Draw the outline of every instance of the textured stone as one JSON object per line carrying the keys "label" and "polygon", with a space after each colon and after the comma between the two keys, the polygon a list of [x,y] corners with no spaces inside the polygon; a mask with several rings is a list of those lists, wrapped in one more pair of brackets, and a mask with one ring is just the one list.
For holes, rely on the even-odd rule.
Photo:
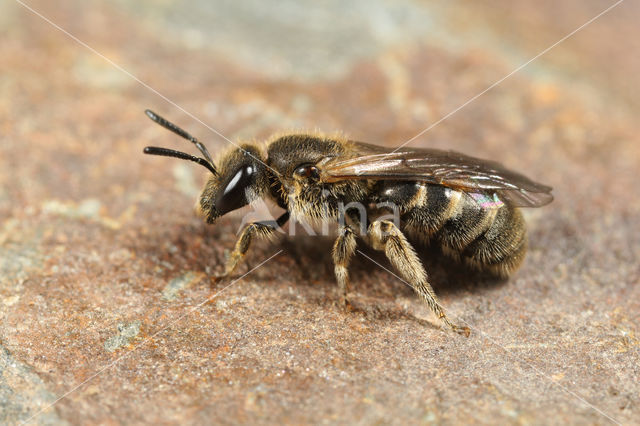
{"label": "textured stone", "polygon": [[[422,257],[448,314],[473,328],[469,339],[447,332],[405,285],[360,254],[353,260],[352,312],[340,310],[331,260],[331,239],[303,236],[256,243],[238,277],[281,250],[275,257],[229,287],[211,280],[232,247],[243,213],[231,214],[208,227],[192,211],[205,169],[175,160],[141,155],[144,145],[157,145],[191,150],[187,143],[149,121],[142,112],[149,107],[186,128],[216,153],[231,147],[215,130],[235,142],[299,128],[344,132],[355,139],[396,147],[441,119],[612,4],[598,1],[480,2],[324,2],[322,6],[296,2],[52,2],[33,0],[27,4],[114,63],[108,62],[14,1],[2,6],[0,79],[0,392],[1,422],[70,423],[462,423],[608,423],[611,419],[630,424],[639,419],[640,197],[636,185],[640,160],[639,3],[625,2],[429,130],[411,145],[452,149],[500,161],[554,188],[554,204],[526,212],[530,233],[530,252],[521,270],[510,281],[496,282],[472,274],[430,252]],[[360,245],[366,255],[388,268],[384,256]],[[194,120],[162,96],[202,120]]]}

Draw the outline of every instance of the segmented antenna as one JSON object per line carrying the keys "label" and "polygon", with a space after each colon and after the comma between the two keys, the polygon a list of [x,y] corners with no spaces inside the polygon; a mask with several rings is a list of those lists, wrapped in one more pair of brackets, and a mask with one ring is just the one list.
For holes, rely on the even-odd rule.
{"label": "segmented antenna", "polygon": [[182,152],[165,148],[149,146],[144,148],[143,152],[146,154],[173,157],[186,160],[192,161],[197,163],[205,167],[209,170],[214,174],[217,174],[217,172],[213,166],[209,162],[202,158],[198,157]]}
{"label": "segmented antenna", "polygon": [[[144,112],[149,118],[158,124],[176,134],[193,143],[203,155],[205,158],[200,160],[206,161],[210,167],[206,167],[214,174],[217,174],[213,161],[208,151],[204,145],[194,137],[181,128],[165,119],[152,111],[148,109]],[[150,151],[154,151],[149,153],[145,147],[145,153],[156,155],[172,156],[173,157],[195,161],[190,158],[183,157],[187,154],[171,150],[165,150],[168,152],[178,153],[184,156],[182,156],[164,153],[164,154],[158,153],[164,148],[156,148]],[[202,163],[196,160],[200,165]]]}

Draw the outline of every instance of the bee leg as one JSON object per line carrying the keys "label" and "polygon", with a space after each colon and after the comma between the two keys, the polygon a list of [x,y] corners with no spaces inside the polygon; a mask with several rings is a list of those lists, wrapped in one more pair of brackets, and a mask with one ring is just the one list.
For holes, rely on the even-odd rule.
{"label": "bee leg", "polygon": [[333,246],[332,255],[334,263],[334,270],[338,284],[343,306],[348,307],[349,303],[347,297],[349,289],[349,281],[348,266],[356,248],[356,238],[353,230],[350,226],[346,225],[340,228],[338,237]]}
{"label": "bee leg", "polygon": [[441,307],[433,290],[427,279],[427,275],[415,251],[401,231],[390,221],[383,220],[373,222],[369,227],[369,234],[372,245],[375,249],[384,251],[387,257],[402,277],[418,294],[429,306],[434,313],[446,324],[456,332],[468,336],[470,331],[468,327],[463,327],[453,324],[448,318]]}
{"label": "bee leg", "polygon": [[216,275],[216,278],[220,279],[229,276],[234,270],[240,260],[244,257],[248,250],[254,236],[269,237],[280,227],[284,225],[289,220],[289,212],[285,212],[275,221],[254,222],[249,224],[243,228],[237,240],[233,250],[230,254],[225,265],[224,273]]}

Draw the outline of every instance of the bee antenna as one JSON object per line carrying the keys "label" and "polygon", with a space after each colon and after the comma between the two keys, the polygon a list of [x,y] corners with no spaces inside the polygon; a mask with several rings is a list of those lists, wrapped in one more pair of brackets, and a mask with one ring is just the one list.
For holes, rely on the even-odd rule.
{"label": "bee antenna", "polygon": [[[215,169],[213,161],[208,151],[204,145],[194,137],[184,130],[176,125],[172,123],[150,110],[146,108],[145,114],[152,120],[163,127],[191,142],[196,146],[203,155],[210,165]],[[218,174],[215,171],[214,174]]]}
{"label": "bee antenna", "polygon": [[186,153],[165,148],[148,146],[143,149],[144,154],[172,157],[195,162],[205,167],[215,175],[217,175],[217,172],[213,165],[204,159],[199,157],[194,156]]}

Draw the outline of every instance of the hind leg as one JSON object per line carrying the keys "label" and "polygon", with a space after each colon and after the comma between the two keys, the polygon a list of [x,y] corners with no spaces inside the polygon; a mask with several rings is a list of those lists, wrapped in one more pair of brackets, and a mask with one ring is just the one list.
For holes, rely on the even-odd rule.
{"label": "hind leg", "polygon": [[383,220],[374,222],[369,227],[368,233],[372,245],[375,249],[384,251],[387,257],[406,283],[410,285],[427,304],[431,309],[441,320],[455,331],[468,336],[470,331],[468,327],[462,327],[454,324],[449,320],[438,301],[436,296],[431,286],[428,282],[426,273],[415,251],[401,231],[390,221]]}

